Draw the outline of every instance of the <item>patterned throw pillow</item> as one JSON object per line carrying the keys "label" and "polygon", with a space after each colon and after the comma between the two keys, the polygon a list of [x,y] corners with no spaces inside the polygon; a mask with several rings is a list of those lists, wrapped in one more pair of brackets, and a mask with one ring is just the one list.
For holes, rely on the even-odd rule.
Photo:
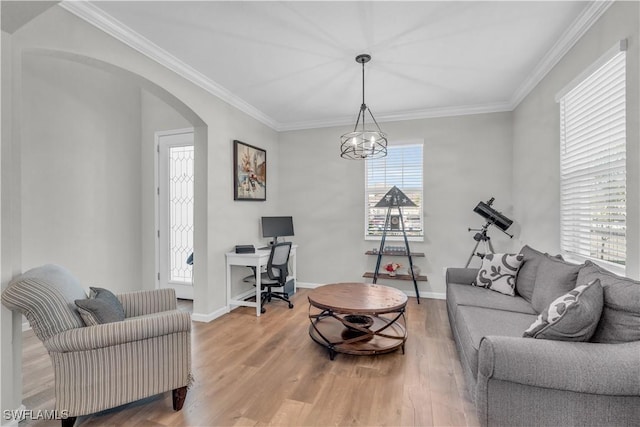
{"label": "patterned throw pillow", "polygon": [[600,281],[597,279],[585,285],[578,286],[571,291],[553,301],[548,308],[543,311],[532,325],[524,332],[523,337],[568,341],[588,341],[595,331],[602,312],[603,304],[603,290]]}
{"label": "patterned throw pillow", "polygon": [[482,265],[475,280],[471,285],[487,288],[511,296],[515,296],[515,279],[519,268],[523,261],[524,257],[522,254],[486,254],[482,261]]}

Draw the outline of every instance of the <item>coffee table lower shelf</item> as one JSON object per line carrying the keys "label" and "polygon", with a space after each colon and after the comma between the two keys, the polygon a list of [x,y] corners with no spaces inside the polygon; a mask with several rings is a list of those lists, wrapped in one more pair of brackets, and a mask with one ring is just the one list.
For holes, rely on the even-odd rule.
{"label": "coffee table lower shelf", "polygon": [[406,327],[399,320],[404,321],[404,313],[393,313],[398,317],[392,318],[377,316],[370,316],[374,323],[368,328],[359,330],[350,329],[345,326],[344,315],[336,314],[325,310],[314,318],[310,316],[311,324],[309,328],[309,334],[314,341],[328,349],[330,360],[334,359],[336,353],[342,353],[356,355],[374,355],[392,352],[401,347],[404,355],[404,346],[407,336]]}

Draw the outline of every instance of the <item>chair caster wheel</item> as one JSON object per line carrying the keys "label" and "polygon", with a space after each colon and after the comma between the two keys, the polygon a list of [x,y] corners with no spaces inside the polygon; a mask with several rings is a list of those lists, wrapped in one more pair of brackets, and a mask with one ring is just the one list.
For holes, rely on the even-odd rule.
{"label": "chair caster wheel", "polygon": [[261,307],[261,312],[263,315],[266,311],[267,310],[263,307]]}
{"label": "chair caster wheel", "polygon": [[288,308],[291,309],[295,306],[291,303],[289,303]]}

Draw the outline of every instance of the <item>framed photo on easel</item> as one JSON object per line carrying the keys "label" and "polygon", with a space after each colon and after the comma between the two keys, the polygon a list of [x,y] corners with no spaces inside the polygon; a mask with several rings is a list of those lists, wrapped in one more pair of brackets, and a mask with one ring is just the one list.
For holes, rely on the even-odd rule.
{"label": "framed photo on easel", "polygon": [[234,200],[241,201],[266,201],[266,196],[267,174],[266,151],[257,147],[242,142],[234,139]]}

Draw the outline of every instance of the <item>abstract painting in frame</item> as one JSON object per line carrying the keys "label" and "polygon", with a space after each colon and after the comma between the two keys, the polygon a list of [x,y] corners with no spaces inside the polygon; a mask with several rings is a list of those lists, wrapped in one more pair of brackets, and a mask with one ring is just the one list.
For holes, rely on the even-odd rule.
{"label": "abstract painting in frame", "polygon": [[266,201],[267,170],[266,155],[267,151],[234,139],[234,200],[245,201]]}

